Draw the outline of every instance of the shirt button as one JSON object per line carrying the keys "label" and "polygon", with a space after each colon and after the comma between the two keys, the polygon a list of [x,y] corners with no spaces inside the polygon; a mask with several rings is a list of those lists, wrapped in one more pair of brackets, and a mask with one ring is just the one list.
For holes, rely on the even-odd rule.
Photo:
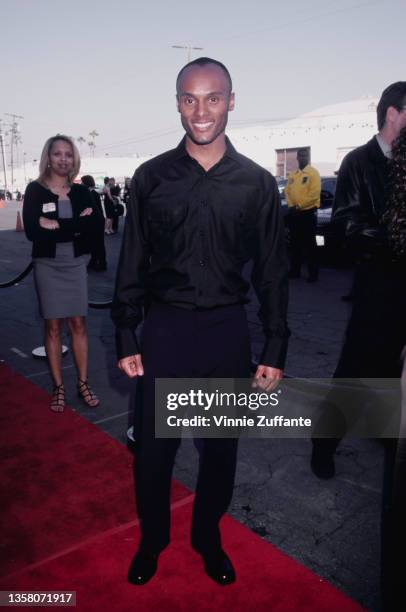
{"label": "shirt button", "polygon": [[200,266],[204,266],[205,264],[204,260],[200,260],[199,262]]}
{"label": "shirt button", "polygon": [[204,236],[204,231],[202,230],[200,230],[199,233],[200,236]]}
{"label": "shirt button", "polygon": [[199,290],[198,293],[199,296],[202,296],[203,295],[203,291],[201,290]]}

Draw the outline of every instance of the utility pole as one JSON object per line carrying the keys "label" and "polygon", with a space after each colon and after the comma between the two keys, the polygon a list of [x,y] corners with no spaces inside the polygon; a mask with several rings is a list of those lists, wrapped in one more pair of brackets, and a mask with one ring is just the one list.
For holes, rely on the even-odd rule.
{"label": "utility pole", "polygon": [[8,189],[7,180],[6,159],[5,145],[2,124],[3,122],[0,118],[0,143],[2,155],[3,168],[4,178],[5,202],[7,199],[7,193]]}
{"label": "utility pole", "polygon": [[26,167],[26,153],[27,152],[23,151],[23,159],[24,177],[24,182],[25,188],[27,184]]}
{"label": "utility pole", "polygon": [[194,50],[203,50],[203,48],[202,47],[192,46],[191,44],[189,45],[171,45],[172,48],[188,50],[188,64],[191,60],[191,51]]}
{"label": "utility pole", "polygon": [[5,115],[12,117],[12,121],[10,133],[10,152],[11,174],[11,192],[13,192],[14,186],[14,161],[13,154],[14,144],[18,145],[18,141],[19,125],[15,119],[24,119],[24,117],[13,113],[5,113]]}

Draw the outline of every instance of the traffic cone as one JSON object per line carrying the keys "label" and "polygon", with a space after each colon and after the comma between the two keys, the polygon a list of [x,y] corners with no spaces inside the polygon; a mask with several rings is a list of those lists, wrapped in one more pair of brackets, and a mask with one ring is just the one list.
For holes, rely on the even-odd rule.
{"label": "traffic cone", "polygon": [[5,201],[2,199],[0,199],[0,208],[5,208]]}
{"label": "traffic cone", "polygon": [[24,231],[24,229],[21,216],[20,211],[17,211],[16,227],[16,231],[19,232]]}

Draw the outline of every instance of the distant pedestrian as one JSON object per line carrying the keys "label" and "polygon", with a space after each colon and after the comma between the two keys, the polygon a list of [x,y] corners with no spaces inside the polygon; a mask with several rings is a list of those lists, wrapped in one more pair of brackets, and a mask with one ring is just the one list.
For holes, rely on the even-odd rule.
{"label": "distant pedestrian", "polygon": [[103,194],[104,200],[104,206],[106,219],[105,226],[105,234],[109,235],[114,233],[113,230],[114,208],[114,202],[113,197],[110,190],[110,181],[109,177],[105,177],[104,180]]}
{"label": "distant pedestrian", "polygon": [[110,177],[109,182],[110,192],[113,199],[114,214],[112,222],[112,233],[118,233],[120,212],[119,207],[121,203],[120,199],[121,189],[119,184],[115,182],[115,177]]}
{"label": "distant pedestrian", "polygon": [[288,222],[291,239],[291,251],[290,278],[299,278],[303,261],[307,260],[308,272],[308,282],[314,282],[318,280],[318,264],[316,239],[317,213],[320,203],[321,182],[319,172],[309,164],[310,159],[309,150],[305,148],[297,150],[298,169],[289,174],[287,184],[285,188],[285,195],[289,209]]}
{"label": "distant pedestrian", "polygon": [[131,178],[127,177],[126,176],[125,181],[123,195],[123,200],[126,206],[128,207],[129,202],[130,198],[130,192]]}
{"label": "distant pedestrian", "polygon": [[33,242],[32,252],[34,268],[34,276],[41,314],[45,321],[45,347],[54,386],[50,407],[54,412],[63,412],[65,405],[65,391],[61,371],[61,330],[63,319],[67,320],[72,339],[72,348],[78,375],[77,391],[86,405],[93,408],[100,402],[87,383],[88,342],[85,319],[88,307],[86,261],[85,254],[89,252],[90,237],[94,229],[95,215],[91,196],[85,186],[73,183],[80,169],[80,155],[71,137],[59,134],[46,140],[41,156],[39,177],[28,185],[25,194],[23,208],[24,227],[28,239]]}
{"label": "distant pedestrian", "polygon": [[86,186],[89,190],[93,200],[95,217],[95,225],[94,232],[92,236],[91,247],[91,258],[87,266],[88,269],[96,271],[104,271],[107,269],[105,244],[104,241],[104,229],[105,223],[100,194],[96,191],[94,178],[90,175],[83,175],[81,179],[82,184]]}

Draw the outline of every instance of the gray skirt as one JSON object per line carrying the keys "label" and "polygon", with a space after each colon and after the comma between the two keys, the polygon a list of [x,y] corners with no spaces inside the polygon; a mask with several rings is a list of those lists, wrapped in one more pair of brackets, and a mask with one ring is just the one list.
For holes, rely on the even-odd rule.
{"label": "gray skirt", "polygon": [[45,319],[55,319],[87,315],[88,304],[87,271],[86,265],[89,257],[83,255],[75,258],[73,250],[73,243],[57,243],[56,258],[33,258],[34,280],[39,302],[40,314]]}

